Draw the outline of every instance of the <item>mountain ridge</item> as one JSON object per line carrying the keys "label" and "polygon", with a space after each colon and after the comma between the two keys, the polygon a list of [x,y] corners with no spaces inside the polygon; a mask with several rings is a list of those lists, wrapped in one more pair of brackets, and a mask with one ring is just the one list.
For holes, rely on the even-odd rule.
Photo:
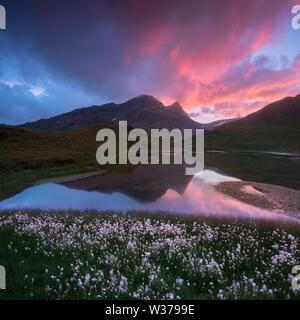
{"label": "mountain ridge", "polygon": [[24,123],[21,127],[29,128],[34,130],[47,131],[68,131],[72,129],[80,128],[95,125],[113,125],[122,120],[127,120],[130,127],[141,127],[145,129],[150,129],[154,127],[159,129],[164,128],[170,129],[177,128],[183,129],[188,128],[194,129],[199,128],[205,128],[205,125],[197,122],[191,119],[178,102],[176,102],[169,106],[165,106],[164,104],[154,97],[149,95],[143,95],[136,97],[119,104],[109,103],[98,106],[92,106],[84,108],[79,108],[69,112],[46,119],[41,119],[37,121]]}
{"label": "mountain ridge", "polygon": [[286,97],[280,100],[278,100],[269,104],[255,112],[231,122],[218,126],[218,129],[231,129],[236,127],[241,126],[248,129],[259,126],[281,126],[295,127],[300,129],[300,94],[293,97]]}
{"label": "mountain ridge", "polygon": [[300,153],[300,95],[293,97],[287,97],[269,104],[261,109],[242,118],[224,120],[220,120],[210,124],[201,124],[191,119],[178,102],[166,106],[153,96],[144,95],[133,98],[120,104],[110,103],[99,106],[94,106],[76,109],[70,112],[47,119],[43,119],[19,126],[37,131],[64,132],[96,125],[107,126],[116,126],[120,120],[127,120],[130,127],[135,128],[142,128],[148,130],[155,128],[161,129],[165,128],[170,130],[175,128],[186,129],[206,129],[205,144],[207,149],[220,150],[246,150],[275,152],[293,152]]}
{"label": "mountain ridge", "polygon": [[293,97],[287,97],[274,102],[255,112],[244,117],[231,122],[226,123],[216,127],[211,131],[206,134],[206,145],[207,149],[224,150],[265,151],[266,152],[283,152],[296,154],[300,154],[300,95]]}

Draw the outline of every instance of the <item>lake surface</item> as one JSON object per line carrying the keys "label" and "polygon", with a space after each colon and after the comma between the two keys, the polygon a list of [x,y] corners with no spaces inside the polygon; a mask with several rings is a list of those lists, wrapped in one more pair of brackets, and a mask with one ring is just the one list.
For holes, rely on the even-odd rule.
{"label": "lake surface", "polygon": [[266,183],[287,187],[300,190],[300,156],[289,156],[289,154],[278,153],[256,152],[250,151],[248,152],[239,153],[229,152],[209,152],[205,154],[205,163],[208,168],[212,168],[222,172],[226,175],[236,177],[242,180]]}
{"label": "lake surface", "polygon": [[124,170],[116,170],[99,175],[58,184],[52,183],[46,183],[31,187],[10,198],[0,202],[0,210],[19,208],[51,210],[56,209],[74,209],[79,210],[92,209],[104,211],[164,211],[177,213],[209,216],[207,215],[223,216],[239,218],[254,218],[277,219],[282,215],[250,206],[214,190],[214,185],[222,181],[235,181],[240,179],[222,174],[214,170],[207,169],[193,176],[185,176],[185,167],[176,165],[157,166],[139,166]]}

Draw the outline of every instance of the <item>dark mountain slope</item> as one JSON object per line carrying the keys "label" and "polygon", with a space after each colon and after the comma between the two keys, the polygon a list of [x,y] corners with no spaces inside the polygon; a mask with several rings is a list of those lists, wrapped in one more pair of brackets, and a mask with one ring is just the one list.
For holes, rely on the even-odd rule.
{"label": "dark mountain slope", "polygon": [[206,135],[206,145],[207,149],[230,150],[262,151],[267,152],[283,152],[296,153],[300,154],[300,94],[295,97],[288,97],[276,102],[270,104],[260,110],[245,117],[217,127]]}
{"label": "dark mountain slope", "polygon": [[300,129],[300,95],[293,97],[287,97],[281,100],[274,102],[259,110],[243,118],[237,120],[233,122],[224,124],[219,127],[220,130],[225,130],[248,129],[262,127],[286,127]]}
{"label": "dark mountain slope", "polygon": [[43,119],[35,122],[27,123],[21,126],[35,130],[48,131],[67,131],[72,129],[85,127],[93,125],[112,125],[121,120],[127,120],[129,126],[147,129],[156,128],[168,128],[166,129],[178,128],[182,129],[187,128],[195,129],[205,127],[199,123],[191,119],[178,102],[170,106],[165,106],[158,100],[151,96],[143,95],[129,100],[121,104],[116,104],[112,103],[99,106],[94,106],[86,108],[77,109],[73,111],[47,119]]}

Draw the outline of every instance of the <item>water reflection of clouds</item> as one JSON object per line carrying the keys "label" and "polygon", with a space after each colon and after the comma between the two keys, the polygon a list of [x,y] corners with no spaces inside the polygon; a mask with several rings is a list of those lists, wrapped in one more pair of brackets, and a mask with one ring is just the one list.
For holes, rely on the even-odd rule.
{"label": "water reflection of clouds", "polygon": [[71,189],[61,185],[50,183],[32,187],[27,189],[15,196],[1,202],[0,209],[27,208],[37,208],[46,210],[57,209],[76,209],[78,210],[91,209],[111,211],[144,210],[149,211],[166,211],[197,215],[197,214],[206,216],[210,215],[231,217],[236,218],[252,218],[277,219],[280,217],[278,214],[250,206],[214,190],[212,184],[222,181],[237,180],[214,173],[205,170],[202,175],[196,175],[188,185],[182,195],[170,189],[165,192],[160,198],[150,203],[144,203],[120,192],[106,193],[102,192]]}

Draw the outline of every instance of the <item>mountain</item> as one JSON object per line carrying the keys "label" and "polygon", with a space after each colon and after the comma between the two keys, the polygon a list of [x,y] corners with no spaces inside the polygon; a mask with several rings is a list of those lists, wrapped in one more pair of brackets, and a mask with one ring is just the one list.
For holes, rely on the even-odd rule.
{"label": "mountain", "polygon": [[237,120],[232,123],[226,123],[219,128],[225,130],[232,130],[240,128],[247,129],[255,128],[260,127],[290,127],[300,129],[300,94],[294,97],[287,97],[281,100],[274,102],[255,112],[247,116]]}
{"label": "mountain", "polygon": [[146,95],[141,95],[120,104],[111,103],[103,105],[77,109],[48,119],[43,119],[33,122],[23,124],[22,127],[29,128],[34,130],[49,131],[67,131],[72,129],[85,127],[93,125],[116,125],[121,120],[127,120],[130,127],[139,127],[144,129],[159,128],[165,128],[169,129],[178,128],[182,129],[187,128],[193,129],[200,128],[204,128],[205,126],[189,118],[188,114],[184,111],[181,105],[177,102],[169,106],[165,106],[158,100],[152,96]]}
{"label": "mountain", "polygon": [[213,131],[209,132],[206,137],[206,147],[209,149],[227,149],[272,152],[283,152],[300,154],[300,95],[293,97],[288,97],[270,104],[260,110],[240,119],[227,123],[215,127]]}
{"label": "mountain", "polygon": [[300,95],[293,97],[288,97],[270,104],[256,112],[242,118],[222,120],[208,124],[201,124],[189,118],[188,114],[184,111],[181,105],[177,102],[169,106],[165,106],[158,100],[152,96],[142,95],[129,100],[120,104],[109,103],[104,105],[78,109],[67,113],[50,118],[24,124],[22,127],[43,131],[62,131],[67,132],[73,129],[84,128],[94,125],[111,126],[116,126],[119,120],[127,120],[130,127],[138,127],[146,129],[157,128],[165,128],[169,129],[178,128],[192,128],[190,129],[202,128],[206,129],[205,142],[206,149],[225,150],[276,152],[293,153],[300,153]]}

